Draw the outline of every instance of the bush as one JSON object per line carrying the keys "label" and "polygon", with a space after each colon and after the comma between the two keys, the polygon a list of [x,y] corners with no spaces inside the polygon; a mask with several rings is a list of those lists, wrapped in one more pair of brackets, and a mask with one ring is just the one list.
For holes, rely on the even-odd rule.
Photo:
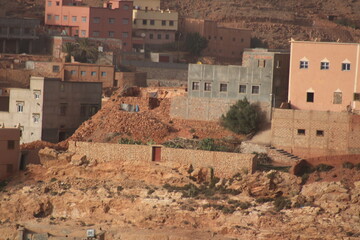
{"label": "bush", "polygon": [[333,166],[325,164],[321,164],[317,165],[314,169],[315,171],[320,172],[327,172],[334,168]]}
{"label": "bush", "polygon": [[140,145],[144,145],[142,141],[133,140],[133,139],[124,138],[120,138],[118,142],[120,144],[125,144]]}
{"label": "bush", "polygon": [[353,169],[354,168],[354,164],[350,162],[347,162],[343,163],[342,167],[343,165],[343,168]]}
{"label": "bush", "polygon": [[246,98],[242,99],[244,100],[239,100],[238,102],[231,106],[229,110],[226,115],[222,115],[221,120],[221,125],[226,128],[238,134],[246,134],[253,133],[257,131],[260,123],[260,110],[256,105],[250,104]]}
{"label": "bush", "polygon": [[199,56],[204,49],[207,48],[208,44],[208,40],[204,37],[202,37],[199,33],[195,32],[197,33],[188,33],[186,36],[185,43],[185,47],[187,51],[189,51],[192,55]]}
{"label": "bush", "polygon": [[291,201],[288,199],[284,197],[280,197],[276,198],[274,202],[274,206],[276,211],[279,211],[283,209],[287,209],[291,208]]}

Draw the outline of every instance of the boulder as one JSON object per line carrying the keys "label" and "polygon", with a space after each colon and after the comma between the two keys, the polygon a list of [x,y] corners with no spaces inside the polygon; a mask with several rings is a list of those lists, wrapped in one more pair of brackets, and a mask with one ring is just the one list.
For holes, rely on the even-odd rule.
{"label": "boulder", "polygon": [[86,155],[82,154],[74,154],[71,158],[71,162],[70,162],[71,164],[76,166],[80,166],[86,163],[87,163],[87,159]]}
{"label": "boulder", "polygon": [[59,153],[54,149],[48,147],[44,147],[46,148],[39,150],[38,154],[40,161],[41,164],[43,164],[48,161],[54,160],[58,160],[57,159]]}

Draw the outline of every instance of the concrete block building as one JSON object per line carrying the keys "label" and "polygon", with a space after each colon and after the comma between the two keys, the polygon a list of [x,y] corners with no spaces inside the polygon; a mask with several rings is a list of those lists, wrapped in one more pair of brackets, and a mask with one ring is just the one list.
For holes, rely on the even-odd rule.
{"label": "concrete block building", "polygon": [[30,82],[30,88],[25,89],[15,88],[2,88],[0,92],[0,122],[3,127],[17,127],[21,129],[21,143],[25,143],[40,140],[52,142],[58,142],[64,140],[68,137],[78,128],[80,124],[98,111],[101,106],[102,84],[95,82],[63,82],[59,79],[50,79],[42,77],[31,77]]}
{"label": "concrete block building", "polygon": [[259,103],[262,109],[267,112],[267,115],[270,120],[271,107],[279,107],[281,103],[287,101],[289,62],[289,53],[262,49],[247,49],[243,55],[243,65],[239,66],[231,65],[227,66],[198,64],[190,64],[188,74],[188,97],[185,99],[174,99],[171,108],[171,114],[176,117],[199,120],[218,120],[221,115],[227,112],[230,106],[240,99],[246,98],[252,103]]}
{"label": "concrete block building", "polygon": [[51,29],[56,30],[60,33],[70,36],[102,38],[112,38],[121,39],[123,43],[123,51],[132,51],[132,19],[133,1],[119,0],[111,0],[103,3],[103,7],[93,7],[84,5],[80,0],[46,0],[45,11],[45,25]]}
{"label": "concrete block building", "polygon": [[241,59],[243,53],[245,48],[250,48],[251,34],[251,29],[243,29],[223,27],[218,25],[215,21],[199,19],[187,18],[182,18],[180,25],[179,30],[184,36],[188,33],[198,32],[202,36],[208,39],[208,47],[203,51],[203,55],[217,57],[225,59]]}
{"label": "concrete block building", "polygon": [[[148,1],[142,0],[138,0],[134,1],[133,20],[133,33],[135,37],[139,38],[143,38],[144,44],[149,45],[156,45],[160,46],[163,44],[170,43],[175,41],[175,34],[178,29],[178,13],[174,11],[168,10],[160,10],[160,0],[152,0]],[[141,48],[141,45],[136,47]]]}
{"label": "concrete block building", "polygon": [[20,148],[20,129],[16,128],[0,128],[0,150],[1,154],[0,161],[0,180],[3,180],[14,174],[19,171],[20,165],[20,159],[21,155]]}
{"label": "concrete block building", "polygon": [[289,84],[289,100],[293,109],[305,110],[332,111],[338,112],[347,111],[358,113],[360,109],[360,77],[358,73],[360,50],[360,44],[356,43],[317,42],[291,41],[291,58]]}
{"label": "concrete block building", "polygon": [[0,53],[32,53],[33,49],[33,42],[38,38],[36,30],[40,24],[40,20],[36,19],[24,18],[20,18],[0,17]]}

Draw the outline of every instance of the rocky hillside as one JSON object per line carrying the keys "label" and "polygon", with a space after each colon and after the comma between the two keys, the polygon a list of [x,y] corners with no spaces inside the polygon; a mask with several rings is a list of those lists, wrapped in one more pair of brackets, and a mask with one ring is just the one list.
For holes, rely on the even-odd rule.
{"label": "rocky hillside", "polygon": [[228,179],[218,179],[209,168],[194,169],[190,166],[176,165],[166,167],[159,164],[146,164],[117,162],[97,163],[67,152],[57,152],[47,148],[41,151],[41,165],[30,165],[26,171],[17,176],[5,186],[0,185],[0,240],[16,239],[16,224],[23,225],[33,231],[40,233],[48,232],[53,236],[64,236],[73,237],[89,228],[106,230],[106,240],[165,239],[207,239],[270,239],[274,240],[297,239],[321,240],[332,239],[360,239],[360,215],[360,190],[359,171],[354,169],[339,169],[354,177],[352,181],[325,181],[325,174],[329,177],[335,174],[336,168],[326,172],[317,172],[311,175],[322,177],[305,185],[300,184],[305,180],[290,174],[276,171],[263,172],[259,171],[251,175],[241,172]]}

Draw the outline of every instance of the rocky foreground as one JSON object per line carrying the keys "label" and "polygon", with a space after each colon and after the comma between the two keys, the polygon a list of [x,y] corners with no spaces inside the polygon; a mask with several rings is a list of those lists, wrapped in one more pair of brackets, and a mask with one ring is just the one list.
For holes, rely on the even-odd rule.
{"label": "rocky foreground", "polygon": [[0,193],[0,240],[16,239],[16,226],[20,225],[37,232],[47,232],[59,236],[63,235],[74,236],[79,232],[89,227],[106,231],[106,239],[327,239],[360,239],[360,233],[360,181],[351,183],[333,182],[317,182],[301,185],[303,179],[287,173],[272,171],[252,174],[240,173],[229,179],[218,179],[214,171],[208,168],[194,169],[190,166],[179,166],[175,165],[170,168],[158,164],[138,165],[127,165],[120,162],[97,163],[75,158],[71,159],[71,153],[60,153],[57,160],[42,160],[42,165],[29,165],[26,171],[9,182]]}

